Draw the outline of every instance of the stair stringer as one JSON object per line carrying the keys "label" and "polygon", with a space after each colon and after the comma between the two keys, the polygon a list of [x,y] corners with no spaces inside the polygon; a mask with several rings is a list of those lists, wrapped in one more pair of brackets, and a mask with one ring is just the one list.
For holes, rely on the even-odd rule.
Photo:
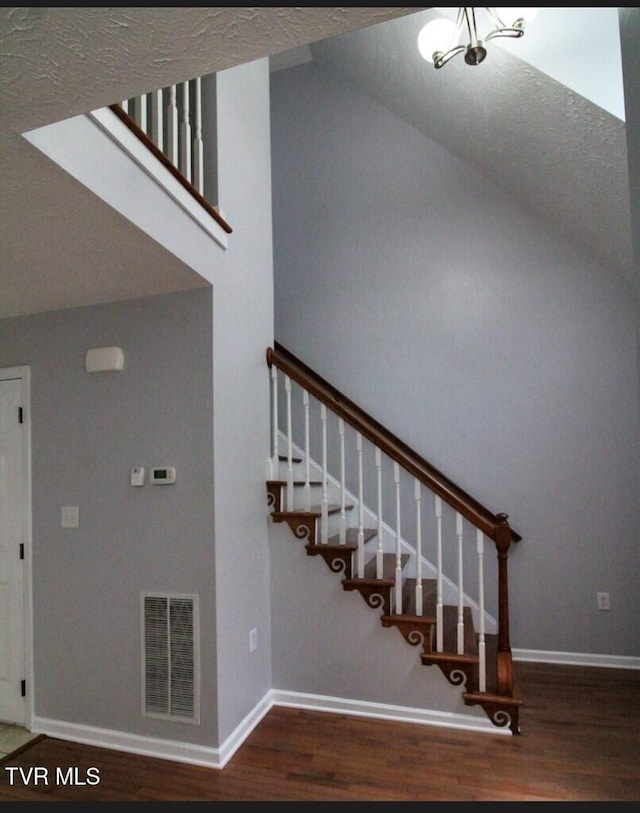
{"label": "stair stringer", "polygon": [[[272,512],[272,519],[276,522],[286,522],[296,538],[305,540],[308,555],[322,553],[331,572],[347,574],[342,583],[346,591],[358,589],[369,608],[382,610],[380,623],[384,627],[397,626],[405,641],[413,646],[423,644],[421,662],[425,665],[438,665],[440,671],[451,685],[462,689],[462,697],[466,706],[479,706],[497,729],[509,728],[513,734],[519,734],[519,708],[523,704],[518,694],[511,698],[477,692],[478,658],[474,648],[471,653],[460,656],[451,651],[439,653],[433,651],[430,643],[425,639],[423,619],[411,622],[408,616],[393,616],[392,611],[392,588],[388,586],[357,585],[357,579],[351,579],[352,565],[347,554],[343,550],[341,556],[335,555],[317,541],[320,513],[313,514],[296,508],[292,512],[280,511],[277,517]],[[336,500],[341,485],[328,474],[327,482],[332,491],[330,501]],[[344,497],[352,509],[358,500],[349,491]],[[294,481],[296,472],[300,473],[300,464],[294,464]],[[274,494],[268,485],[269,501],[273,500]],[[297,448],[295,456],[304,459],[301,450]],[[320,468],[310,459],[310,468]],[[413,550],[409,544],[405,543],[404,550]],[[287,488],[284,484],[278,487],[282,492]],[[375,518],[375,514],[369,510],[369,515]],[[279,502],[285,502],[280,495]],[[284,483],[286,476],[279,481]],[[486,633],[488,639],[492,634]],[[309,478],[317,481],[317,477]]]}
{"label": "stair stringer", "polygon": [[[494,734],[509,734],[491,723],[483,709],[466,705],[459,686],[451,685],[438,670],[425,670],[416,656],[412,657],[403,638],[372,620],[372,609],[360,599],[354,601],[342,585],[342,574],[333,572],[321,562],[315,565],[307,559],[306,542],[296,540],[284,523],[270,523],[271,568],[276,577],[272,587],[273,603],[272,626],[274,685],[277,691],[293,697],[292,706],[315,708],[370,717],[393,719],[448,728]],[[378,609],[373,618],[381,617]]]}
{"label": "stair stringer", "polygon": [[[458,588],[454,581],[444,574],[442,578],[443,588],[443,603],[456,605],[458,601]],[[383,547],[386,552],[393,552],[395,548],[395,530],[383,519],[382,525],[384,533],[383,540]],[[479,621],[480,609],[476,600],[463,591],[463,604],[471,609],[476,630],[480,627]],[[332,475],[327,473],[327,482],[331,492],[330,501],[338,502],[341,488],[339,481]],[[498,627],[496,618],[485,610],[484,617],[484,626],[486,634],[496,634]],[[322,480],[322,467],[311,455],[309,458],[310,480]],[[431,561],[422,555],[423,573],[424,578],[436,578],[437,570]],[[377,523],[377,514],[366,504],[362,507],[365,518],[365,526],[375,527]],[[411,562],[415,561],[417,554],[414,546],[401,536],[400,542],[402,550],[410,554]],[[293,441],[292,447],[293,457],[305,461],[305,451]],[[346,499],[348,503],[357,506],[359,501],[356,495],[345,488]],[[288,440],[285,433],[279,428],[278,433],[280,443],[279,448],[287,449]],[[302,463],[294,464],[294,470],[304,477]],[[408,571],[406,575],[415,577],[415,573]],[[283,479],[287,477],[285,470]]]}

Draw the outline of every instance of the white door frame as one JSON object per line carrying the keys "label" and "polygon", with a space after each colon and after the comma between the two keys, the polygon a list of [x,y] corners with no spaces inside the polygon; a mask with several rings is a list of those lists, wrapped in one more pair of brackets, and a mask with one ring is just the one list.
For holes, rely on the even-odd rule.
{"label": "white door frame", "polygon": [[29,366],[0,368],[0,381],[20,379],[21,383],[21,395],[23,411],[23,437],[24,481],[23,485],[24,503],[24,580],[23,584],[24,594],[24,647],[26,688],[25,727],[31,731],[33,721],[34,709],[33,629],[32,552],[32,483],[31,460],[31,424],[30,391],[31,371]]}

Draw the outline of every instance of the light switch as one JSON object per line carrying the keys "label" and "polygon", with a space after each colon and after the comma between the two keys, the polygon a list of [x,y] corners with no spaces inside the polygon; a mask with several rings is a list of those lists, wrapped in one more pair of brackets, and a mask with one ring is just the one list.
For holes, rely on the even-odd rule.
{"label": "light switch", "polygon": [[75,528],[79,527],[79,508],[72,506],[63,506],[61,509],[61,526],[64,528]]}
{"label": "light switch", "polygon": [[139,487],[144,486],[145,480],[145,467],[138,467],[131,468],[130,481],[131,486]]}

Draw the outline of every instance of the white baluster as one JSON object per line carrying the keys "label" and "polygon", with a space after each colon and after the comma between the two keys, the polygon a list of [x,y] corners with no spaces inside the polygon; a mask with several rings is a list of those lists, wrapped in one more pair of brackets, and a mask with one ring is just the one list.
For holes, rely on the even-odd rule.
{"label": "white baluster", "polygon": [[346,544],[346,486],[345,482],[346,478],[345,449],[345,427],[343,418],[339,418],[338,425],[339,429],[340,449],[340,467],[341,495],[340,510],[339,533],[339,543],[342,545]]}
{"label": "white baluster", "polygon": [[135,121],[145,134],[148,132],[148,121],[147,98],[146,94],[143,94],[137,98],[135,109]]}
{"label": "white baluster", "polygon": [[414,492],[416,507],[416,576],[415,599],[415,611],[417,616],[423,616],[423,574],[422,551],[421,511],[421,482],[415,477],[414,484]]}
{"label": "white baluster", "polygon": [[129,115],[129,101],[130,100],[126,99],[122,101],[121,101],[120,105],[123,112]]}
{"label": "white baluster", "polygon": [[400,468],[398,463],[394,463],[394,475],[396,502],[396,549],[395,572],[395,610],[396,614],[402,614],[402,567],[401,544],[401,521],[400,488]]}
{"label": "white baluster", "polygon": [[286,404],[287,418],[287,511],[294,511],[293,459],[292,438],[292,419],[291,396],[291,380],[288,374],[285,378]]}
{"label": "white baluster", "polygon": [[311,507],[310,463],[310,439],[309,416],[309,392],[303,389],[304,421],[305,445],[305,474],[304,501],[305,511],[310,511]]}
{"label": "white baluster", "polygon": [[163,119],[164,115],[163,104],[163,92],[161,88],[151,94],[151,136],[154,143],[160,151],[164,151],[164,132]]}
{"label": "white baluster", "polygon": [[178,120],[177,97],[177,90],[176,85],[169,86],[169,100],[167,108],[167,139],[166,154],[169,160],[174,167],[178,168]]}
{"label": "white baluster", "polygon": [[358,432],[356,435],[356,443],[358,462],[358,525],[357,550],[357,574],[358,578],[364,578],[364,498],[363,475],[363,450],[362,435]]}
{"label": "white baluster", "polygon": [[357,563],[358,579],[364,578],[364,479],[362,461],[362,436],[360,432],[356,432],[356,447],[358,454],[358,550]]}
{"label": "white baluster", "polygon": [[442,584],[442,504],[440,496],[435,495],[435,514],[437,525],[437,585],[436,608],[436,652],[443,652],[443,607]]}
{"label": "white baluster", "polygon": [[272,456],[270,462],[270,480],[278,479],[279,475],[279,446],[278,423],[278,375],[276,366],[272,363],[271,370],[272,391],[271,440]]}
{"label": "white baluster", "polygon": [[376,448],[375,453],[377,473],[377,539],[376,562],[376,579],[382,579],[383,573],[383,559],[384,555],[383,536],[382,503],[382,459],[381,450]]}
{"label": "white baluster", "polygon": [[484,588],[483,563],[484,551],[484,537],[482,531],[477,529],[478,578],[479,580],[478,588],[479,600],[479,624],[478,643],[479,665],[479,692],[486,692],[486,655],[485,632],[485,611]]}
{"label": "white baluster", "polygon": [[458,513],[456,513],[456,531],[458,542],[458,607],[457,630],[457,650],[458,654],[464,654],[464,610],[463,569],[463,517]]}
{"label": "white baluster", "polygon": [[189,100],[189,82],[182,82],[182,112],[180,132],[180,170],[183,176],[191,183],[192,177],[191,155],[192,147],[192,139],[190,119]]}
{"label": "white baluster", "polygon": [[322,403],[321,408],[322,440],[322,487],[323,491],[322,495],[321,514],[321,543],[328,544],[328,483],[327,460],[327,413],[326,406]]}
{"label": "white baluster", "polygon": [[194,184],[199,193],[203,195],[204,185],[203,147],[202,132],[202,97],[201,78],[199,77],[194,80],[195,100],[195,124],[194,147]]}

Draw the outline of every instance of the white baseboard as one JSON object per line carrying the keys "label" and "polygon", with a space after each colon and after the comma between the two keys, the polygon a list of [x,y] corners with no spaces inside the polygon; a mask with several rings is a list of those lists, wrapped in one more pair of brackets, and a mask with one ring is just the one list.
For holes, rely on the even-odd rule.
{"label": "white baseboard", "polygon": [[625,669],[640,669],[640,657],[607,655],[588,653],[582,653],[512,649],[512,656],[514,661],[547,663]]}
{"label": "white baseboard", "polygon": [[[43,734],[60,739],[157,758],[218,769],[223,768],[273,706],[278,706],[352,715],[383,720],[398,721],[461,730],[510,735],[509,727],[499,728],[483,717],[369,702],[351,699],[271,689],[255,706],[220,747],[214,747],[139,735],[34,716],[30,730],[36,734]],[[515,662],[533,662],[627,669],[640,669],[640,657],[513,649],[512,654]]]}
{"label": "white baseboard", "polygon": [[400,722],[404,722],[463,730],[487,732],[494,734],[512,734],[509,728],[498,728],[490,722],[488,718],[440,711],[399,706],[326,696],[276,690],[272,690],[273,705],[342,714]]}
{"label": "white baseboard", "polygon": [[222,769],[273,705],[269,692],[252,710],[220,747],[214,747],[172,740],[168,740],[62,721],[38,717],[33,718],[31,732],[69,741],[151,757],[217,769]]}
{"label": "white baseboard", "polygon": [[261,700],[220,747],[215,747],[145,736],[80,724],[34,716],[31,731],[35,734],[42,734],[64,740],[151,757],[217,769],[223,768],[273,706],[279,706],[346,714],[459,729],[509,734],[509,730],[498,729],[487,720],[464,715],[366,702],[341,698],[271,690]]}

